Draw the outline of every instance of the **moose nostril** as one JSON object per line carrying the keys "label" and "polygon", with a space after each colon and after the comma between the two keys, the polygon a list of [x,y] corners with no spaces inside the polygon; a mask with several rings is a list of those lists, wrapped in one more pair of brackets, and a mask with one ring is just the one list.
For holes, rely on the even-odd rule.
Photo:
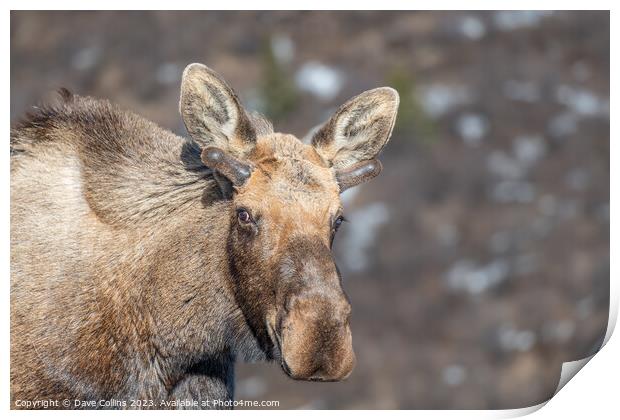
{"label": "moose nostril", "polygon": [[282,359],[281,364],[281,366],[284,372],[288,375],[292,375],[292,372],[290,368],[284,359]]}

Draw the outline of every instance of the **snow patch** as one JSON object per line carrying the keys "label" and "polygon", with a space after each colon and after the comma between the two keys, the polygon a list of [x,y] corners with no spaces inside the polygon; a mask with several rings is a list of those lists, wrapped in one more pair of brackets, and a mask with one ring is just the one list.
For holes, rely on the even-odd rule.
{"label": "snow patch", "polygon": [[344,79],[340,71],[319,62],[312,61],[304,64],[297,72],[295,78],[298,88],[311,94],[324,101],[329,101],[336,97],[343,87]]}

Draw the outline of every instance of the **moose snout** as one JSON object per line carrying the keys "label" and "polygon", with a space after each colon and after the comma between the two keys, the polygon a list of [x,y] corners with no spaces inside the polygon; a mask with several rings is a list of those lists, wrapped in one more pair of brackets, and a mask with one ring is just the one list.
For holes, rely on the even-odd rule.
{"label": "moose snout", "polygon": [[347,300],[342,296],[337,299],[331,299],[317,295],[309,295],[302,298],[292,298],[287,306],[288,310],[282,319],[280,332],[282,363],[283,370],[294,379],[324,381],[336,381],[345,379],[349,376],[355,364],[355,357],[352,346],[352,338],[349,324],[350,306]]}

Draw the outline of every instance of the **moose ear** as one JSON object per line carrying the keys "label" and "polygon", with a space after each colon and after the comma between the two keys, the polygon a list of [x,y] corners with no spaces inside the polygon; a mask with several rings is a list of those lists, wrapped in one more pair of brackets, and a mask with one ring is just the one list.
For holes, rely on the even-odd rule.
{"label": "moose ear", "polygon": [[367,91],[353,98],[338,109],[331,119],[313,134],[312,144],[321,157],[331,165],[336,172],[344,170],[365,161],[373,160],[381,151],[389,139],[395,122],[399,103],[398,93],[393,88],[383,87]]}
{"label": "moose ear", "polygon": [[244,155],[253,148],[256,141],[256,130],[235,93],[219,75],[203,64],[194,63],[187,66],[183,73],[179,109],[185,125],[192,138],[202,147],[214,146],[237,155]]}

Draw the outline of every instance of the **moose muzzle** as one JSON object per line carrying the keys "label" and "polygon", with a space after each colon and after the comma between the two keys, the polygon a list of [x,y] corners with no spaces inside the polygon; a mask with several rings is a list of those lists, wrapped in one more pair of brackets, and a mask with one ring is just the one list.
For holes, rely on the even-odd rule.
{"label": "moose muzzle", "polygon": [[297,379],[323,381],[338,381],[348,377],[355,365],[355,357],[352,346],[352,338],[349,323],[351,307],[340,285],[340,278],[328,248],[324,246],[298,246],[295,251],[305,251],[296,262],[294,270],[288,269],[289,285],[277,323],[277,328],[281,353],[282,368],[290,377]]}
{"label": "moose muzzle", "polygon": [[309,299],[298,300],[287,316],[283,321],[281,339],[282,367],[287,374],[295,379],[299,379],[323,381],[336,381],[344,379],[350,375],[355,363],[355,357],[352,346],[352,340],[350,328],[347,321],[342,321],[329,310],[326,305],[309,298]]}

